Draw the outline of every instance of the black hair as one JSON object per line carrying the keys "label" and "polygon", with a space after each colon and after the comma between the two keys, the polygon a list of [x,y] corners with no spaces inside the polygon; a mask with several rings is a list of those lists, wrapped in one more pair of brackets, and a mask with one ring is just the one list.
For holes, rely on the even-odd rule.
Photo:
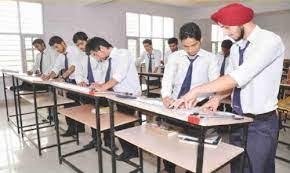
{"label": "black hair", "polygon": [[78,43],[76,42],[80,40],[83,41],[87,41],[88,39],[88,37],[86,33],[82,32],[78,32],[74,34],[73,37],[73,42],[76,43]]}
{"label": "black hair", "polygon": [[168,40],[168,44],[178,44],[178,39],[174,37],[169,39]]}
{"label": "black hair", "polygon": [[223,41],[221,45],[222,48],[225,48],[230,49],[233,43],[231,40],[227,39]]}
{"label": "black hair", "polygon": [[100,50],[100,46],[107,47],[105,48],[109,48],[113,47],[109,42],[102,38],[98,37],[94,37],[92,38],[87,41],[86,48],[86,53],[89,54],[91,50],[92,51],[98,51]]}
{"label": "black hair", "polygon": [[54,36],[52,37],[51,37],[49,41],[49,45],[52,46],[55,44],[60,44],[65,41],[60,37],[58,36]]}
{"label": "black hair", "polygon": [[143,44],[147,44],[152,45],[152,40],[148,39],[145,39],[143,42]]}
{"label": "black hair", "polygon": [[45,45],[43,46],[46,47],[45,42],[41,39],[35,39],[32,43],[32,45],[38,44],[42,45],[41,44]]}
{"label": "black hair", "polygon": [[198,25],[192,22],[184,24],[180,29],[179,34],[179,36],[180,40],[184,40],[188,38],[193,38],[198,41],[202,40],[201,39],[201,31]]}

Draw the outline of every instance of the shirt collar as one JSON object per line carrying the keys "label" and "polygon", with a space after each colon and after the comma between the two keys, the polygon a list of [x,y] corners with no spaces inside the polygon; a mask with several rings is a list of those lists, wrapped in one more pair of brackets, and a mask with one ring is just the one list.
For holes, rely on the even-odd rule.
{"label": "shirt collar", "polygon": [[[194,55],[195,59],[197,56],[203,56],[204,54],[203,48],[202,50],[200,47],[200,49],[195,56]],[[193,56],[188,55],[188,54],[184,49],[182,52],[182,56],[191,57],[193,57]]]}
{"label": "shirt collar", "polygon": [[248,37],[247,40],[243,39],[235,43],[240,47],[245,47],[245,46],[248,40],[251,44],[255,44],[258,39],[257,40],[258,34],[261,30],[261,29],[257,24],[255,27]]}
{"label": "shirt collar", "polygon": [[107,59],[115,57],[117,53],[117,48],[115,47],[113,47],[111,52],[108,58]]}

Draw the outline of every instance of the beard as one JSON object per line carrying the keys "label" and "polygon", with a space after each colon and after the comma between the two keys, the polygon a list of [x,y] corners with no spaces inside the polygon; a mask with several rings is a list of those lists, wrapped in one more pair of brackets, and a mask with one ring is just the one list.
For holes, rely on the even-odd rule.
{"label": "beard", "polygon": [[244,32],[244,28],[242,25],[240,28],[240,35],[237,39],[233,39],[237,42],[244,38],[245,30]]}

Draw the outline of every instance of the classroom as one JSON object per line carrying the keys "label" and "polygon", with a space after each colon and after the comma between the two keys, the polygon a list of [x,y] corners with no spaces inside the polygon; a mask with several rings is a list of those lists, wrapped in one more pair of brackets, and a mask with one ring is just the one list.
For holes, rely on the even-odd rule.
{"label": "classroom", "polygon": [[290,0],[284,0],[99,0],[0,0],[0,173],[175,173],[290,173],[290,22]]}

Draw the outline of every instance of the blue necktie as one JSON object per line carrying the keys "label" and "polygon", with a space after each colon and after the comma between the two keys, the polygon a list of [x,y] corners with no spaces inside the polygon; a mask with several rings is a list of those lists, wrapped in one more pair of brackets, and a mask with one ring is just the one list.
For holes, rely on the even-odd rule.
{"label": "blue necktie", "polygon": [[42,68],[43,60],[43,53],[44,55],[43,51],[41,54],[40,65],[40,73],[43,74],[43,66]]}
{"label": "blue necktie", "polygon": [[105,83],[109,81],[110,80],[111,70],[111,58],[109,58],[108,62],[109,60],[109,62],[106,74],[105,79]]}
{"label": "blue necktie", "polygon": [[90,61],[90,57],[88,54],[88,61],[87,68],[88,70],[87,79],[90,85],[91,84],[94,82],[94,78],[91,65]]}
{"label": "blue necktie", "polygon": [[151,73],[152,73],[152,59],[151,54],[148,54],[149,61],[148,72]]}
{"label": "blue necktie", "polygon": [[[241,104],[241,100],[240,96],[241,88],[236,88],[238,87],[234,88],[233,97],[233,109],[237,114],[242,115],[243,113],[242,107]],[[244,53],[246,49],[250,43],[251,42],[247,41],[246,45],[242,50],[240,46],[239,48],[239,66],[243,64],[244,57]]]}
{"label": "blue necktie", "polygon": [[65,66],[65,70],[69,69],[68,68],[68,62],[67,53],[64,54],[65,58],[65,63],[64,61]]}
{"label": "blue necktie", "polygon": [[198,54],[196,57],[197,58],[191,59],[188,57],[187,57],[190,62],[190,64],[188,68],[187,72],[181,87],[180,91],[178,95],[178,99],[184,95],[189,91],[191,87],[192,74],[193,66],[193,62],[198,58]]}
{"label": "blue necktie", "polygon": [[224,57],[220,71],[220,76],[224,76],[225,71],[225,67],[226,57],[225,55]]}

